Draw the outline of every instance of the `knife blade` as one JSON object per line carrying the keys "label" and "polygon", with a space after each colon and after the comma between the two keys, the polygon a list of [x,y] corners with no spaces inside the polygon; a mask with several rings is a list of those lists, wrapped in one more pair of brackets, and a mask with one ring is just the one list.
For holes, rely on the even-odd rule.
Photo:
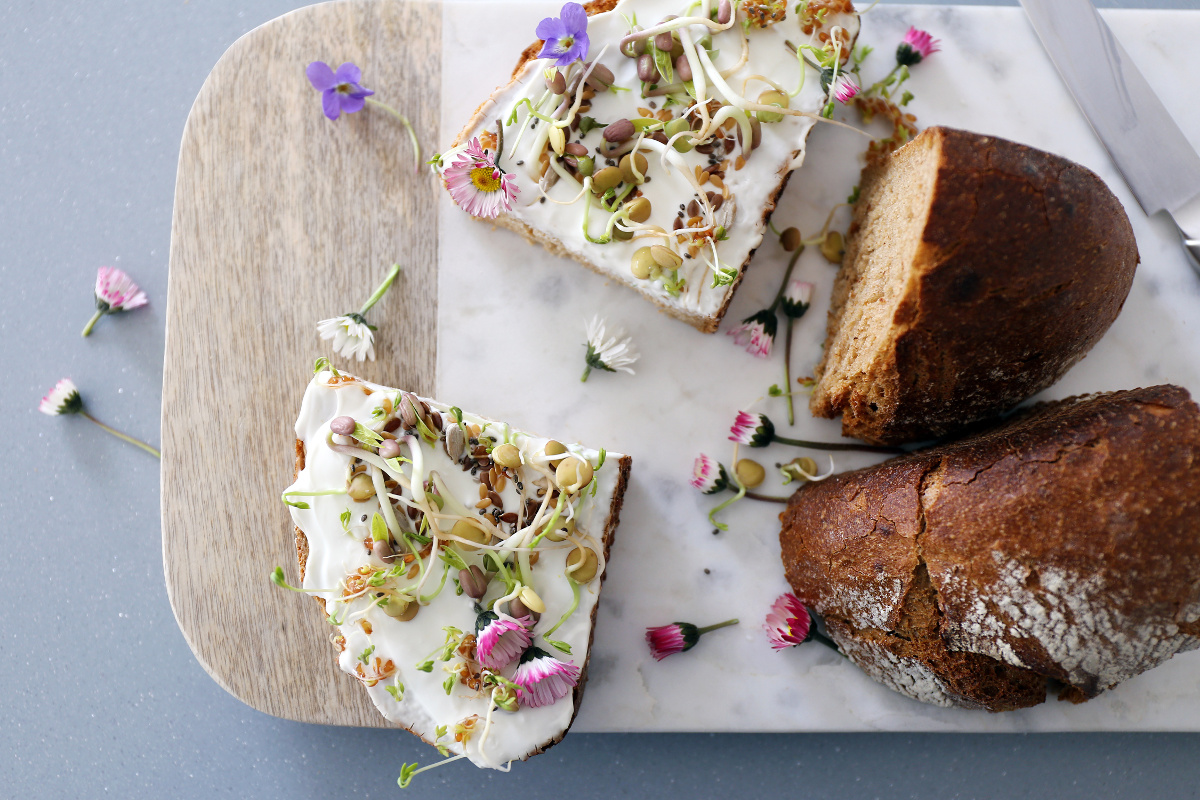
{"label": "knife blade", "polygon": [[1042,44],[1077,103],[1147,215],[1165,211],[1174,219],[1196,271],[1200,275],[1200,157],[1089,0],[1020,0]]}

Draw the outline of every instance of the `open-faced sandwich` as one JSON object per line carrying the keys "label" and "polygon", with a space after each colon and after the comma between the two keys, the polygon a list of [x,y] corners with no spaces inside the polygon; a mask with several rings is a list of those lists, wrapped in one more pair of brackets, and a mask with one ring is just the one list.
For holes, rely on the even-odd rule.
{"label": "open-faced sandwich", "polygon": [[317,598],[336,632],[332,637],[340,667],[360,682],[381,713],[448,754],[464,756],[479,766],[496,767],[537,754],[563,738],[578,710],[586,677],[598,596],[631,462],[629,457],[544,438],[413,394],[363,381],[321,363],[306,392],[296,426],[296,477],[283,498],[291,507],[303,590]]}
{"label": "open-faced sandwich", "polygon": [[830,92],[837,93],[859,28],[851,0],[809,0],[796,4],[775,0],[597,0],[586,7],[567,2],[560,17],[545,19],[536,29],[541,40],[522,52],[511,82],[487,99],[435,164],[455,201],[470,214],[494,221],[637,290],[668,313],[708,333],[717,329],[790,173],[803,162],[807,135],[823,113],[831,113]]}

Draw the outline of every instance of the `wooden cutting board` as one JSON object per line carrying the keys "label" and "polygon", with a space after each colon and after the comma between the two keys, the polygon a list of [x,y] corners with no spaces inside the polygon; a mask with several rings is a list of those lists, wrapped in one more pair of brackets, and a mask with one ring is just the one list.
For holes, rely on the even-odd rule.
{"label": "wooden cutting board", "polygon": [[389,727],[357,685],[338,672],[325,623],[308,601],[273,586],[267,577],[277,564],[298,584],[296,559],[287,560],[293,530],[279,492],[292,481],[293,424],[314,358],[331,353],[315,332],[316,321],[357,310],[394,262],[405,266],[391,291],[368,316],[381,329],[375,361],[354,366],[356,373],[371,380],[432,395],[435,385],[437,297],[437,184],[428,169],[415,170],[409,136],[395,119],[374,107],[330,122],[304,74],[309,61],[353,62],[364,68],[363,85],[377,90],[377,99],[407,113],[425,150],[436,143],[441,77],[441,7],[437,3],[372,0],[321,4],[296,11],[251,31],[227,51],[208,77],[188,117],[181,146],[172,229],[162,420],[162,527],[166,585],[179,625],[200,663],[222,687],[253,708],[288,719],[346,725]]}

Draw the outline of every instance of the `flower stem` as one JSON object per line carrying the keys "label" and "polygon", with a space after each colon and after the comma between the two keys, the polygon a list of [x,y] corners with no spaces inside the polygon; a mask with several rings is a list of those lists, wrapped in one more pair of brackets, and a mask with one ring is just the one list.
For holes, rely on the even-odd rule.
{"label": "flower stem", "polygon": [[783,385],[789,389],[786,395],[787,399],[788,419],[788,425],[794,425],[794,410],[793,393],[790,384],[790,367],[794,318],[787,314],[787,326],[785,343],[784,366],[784,372],[785,380]]}
{"label": "flower stem", "polygon": [[739,620],[735,618],[711,625],[697,628],[697,634],[702,635],[718,629],[738,624]]}
{"label": "flower stem", "polygon": [[734,497],[728,499],[710,511],[708,516],[711,523],[718,529],[723,531],[728,529],[728,525],[716,521],[715,516],[718,513],[741,499],[746,495],[746,491],[745,487],[739,484],[738,490]]}
{"label": "flower stem", "polygon": [[366,302],[358,312],[360,316],[366,314],[383,296],[388,291],[401,269],[400,264],[394,264],[391,270],[385,279]]}
{"label": "flower stem", "polygon": [[391,107],[381,102],[370,97],[365,98],[367,103],[378,107],[396,117],[404,126],[412,142],[414,149],[414,153],[415,171],[420,172],[420,148],[418,140],[414,130],[407,117]]}
{"label": "flower stem", "polygon": [[810,631],[809,638],[832,649],[840,655],[842,655],[840,649],[836,643],[828,637],[814,629]]}
{"label": "flower stem", "polygon": [[104,314],[102,310],[97,310],[93,316],[88,322],[83,330],[81,335],[85,337],[89,336],[95,325]]}
{"label": "flower stem", "polygon": [[880,446],[852,443],[830,443],[816,442],[789,438],[775,435],[773,441],[803,448],[838,451],[856,451],[891,454],[902,454],[906,451],[898,447]]}
{"label": "flower stem", "polygon": [[86,418],[114,436],[138,447],[153,455],[157,458],[161,459],[161,455],[160,451],[99,421],[86,411],[79,412]]}
{"label": "flower stem", "polygon": [[789,502],[789,498],[761,494],[754,492],[746,491],[745,497],[756,500],[768,502],[785,503]]}
{"label": "flower stem", "polygon": [[805,248],[801,247],[795,251],[790,260],[784,278],[776,295],[769,309],[770,311],[774,312],[780,303],[793,271],[798,259]]}
{"label": "flower stem", "polygon": [[586,382],[592,370],[592,368],[589,364],[585,369],[581,377],[581,382]]}

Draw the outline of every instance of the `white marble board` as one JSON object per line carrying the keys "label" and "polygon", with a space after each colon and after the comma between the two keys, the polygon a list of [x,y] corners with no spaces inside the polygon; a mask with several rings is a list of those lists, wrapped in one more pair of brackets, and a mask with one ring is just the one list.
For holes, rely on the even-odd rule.
{"label": "white marble board", "polygon": [[[772,299],[787,261],[776,241],[765,240],[720,332],[707,336],[658,312],[634,293],[504,231],[470,220],[443,194],[440,218],[438,397],[523,427],[633,455],[634,468],[600,606],[590,680],[576,731],[767,731],[870,730],[916,731],[1200,730],[1200,652],[1187,653],[1081,706],[1058,702],[1000,715],[923,706],[875,683],[838,655],[814,643],[777,653],[770,650],[761,626],[771,602],[787,588],[780,565],[777,515],[781,506],[745,501],[724,516],[731,530],[715,536],[705,516],[715,502],[687,486],[693,459],[701,451],[728,463],[732,444],[725,439],[734,415],[783,379],[781,354],[759,361],[736,347],[725,331]],[[865,16],[861,41],[877,48],[863,69],[869,81],[890,69],[893,50],[909,24],[928,30],[942,42],[942,51],[913,69],[911,108],[922,126],[943,123],[1009,138],[1070,157],[1103,176],[1131,217],[1142,261],[1121,317],[1085,360],[1043,394],[1044,398],[1170,382],[1200,394],[1200,278],[1190,270],[1168,222],[1145,217],[1075,106],[1018,7],[877,6]],[[541,18],[557,11],[559,3],[448,2],[444,12],[442,147],[511,68]],[[1200,37],[1200,12],[1112,10],[1103,15],[1195,147],[1200,144],[1200,92],[1189,60]],[[856,183],[864,138],[824,124],[809,139],[807,161],[791,181],[773,221],[811,235]],[[585,321],[597,313],[631,333],[643,354],[635,376],[598,374],[581,384]],[[796,329],[793,375],[807,374],[817,357],[834,269],[811,247],[795,273],[818,286],[813,307]],[[738,616],[741,625],[715,633],[689,652],[655,663],[642,639],[646,626],[680,620],[706,624]],[[839,423],[811,418],[800,402],[794,436],[837,440]],[[769,467],[798,453],[775,445],[752,455]],[[770,398],[758,407],[786,430],[782,401]],[[876,458],[856,455],[837,458],[838,469],[862,467]],[[770,476],[762,491],[786,493]],[[844,230],[848,220],[843,208],[834,226]]]}

